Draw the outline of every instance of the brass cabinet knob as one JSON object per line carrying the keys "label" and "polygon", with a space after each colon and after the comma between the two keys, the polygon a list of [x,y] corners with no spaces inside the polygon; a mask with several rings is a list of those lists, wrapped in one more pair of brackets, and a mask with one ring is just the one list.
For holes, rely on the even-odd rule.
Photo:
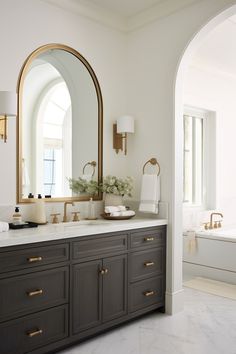
{"label": "brass cabinet knob", "polygon": [[149,267],[154,265],[155,263],[152,261],[148,262],[145,262],[144,265],[145,267]]}
{"label": "brass cabinet knob", "polygon": [[31,338],[35,336],[41,335],[43,333],[42,329],[37,329],[37,330],[30,332],[27,333],[27,336]]}
{"label": "brass cabinet knob", "polygon": [[144,240],[145,242],[149,242],[154,241],[154,237],[146,237]]}
{"label": "brass cabinet knob", "polygon": [[153,291],[146,291],[145,293],[144,291],[144,296],[148,297],[151,296],[152,296],[156,293]]}
{"label": "brass cabinet knob", "polygon": [[33,291],[27,292],[27,294],[30,298],[31,297],[38,295],[42,295],[43,294],[43,290],[42,289],[38,289]]}
{"label": "brass cabinet knob", "polygon": [[98,272],[102,275],[104,275],[108,273],[108,269],[102,269]]}
{"label": "brass cabinet knob", "polygon": [[34,257],[30,257],[26,260],[30,263],[43,261],[42,260],[44,259],[40,256],[36,256]]}

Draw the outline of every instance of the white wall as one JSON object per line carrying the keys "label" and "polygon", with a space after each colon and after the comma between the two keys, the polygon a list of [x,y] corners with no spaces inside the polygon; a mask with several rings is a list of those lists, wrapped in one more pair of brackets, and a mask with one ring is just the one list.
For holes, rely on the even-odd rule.
{"label": "white wall", "polygon": [[[112,123],[118,115],[125,113],[126,95],[126,87],[125,83],[126,71],[125,67],[126,59],[126,35],[99,24],[49,5],[38,0],[0,0],[0,10],[2,17],[2,27],[8,30],[0,31],[1,54],[0,63],[0,75],[1,79],[0,90],[15,90],[19,73],[24,61],[32,51],[43,44],[52,43],[60,43],[68,45],[79,51],[89,62],[96,73],[101,86],[104,103],[104,174],[112,173],[117,174],[126,166],[127,160],[121,156],[116,156],[112,148]],[[15,143],[15,123],[10,122],[9,138],[7,145],[0,141],[0,164],[1,168],[0,181],[0,205],[15,205],[16,194],[15,168],[16,164]]]}
{"label": "white wall", "polygon": [[[167,290],[166,297],[168,309],[175,313],[181,306],[182,292],[182,169],[182,137],[181,88],[181,78],[178,84],[178,93],[175,98],[175,91],[176,75],[180,61],[186,48],[195,35],[207,22],[230,4],[235,4],[235,1],[214,0],[197,2],[191,6],[131,33],[129,37],[128,48],[129,69],[128,84],[128,112],[136,116],[136,131],[132,141],[132,145],[129,149],[129,157],[131,161],[129,168],[129,174],[133,175],[136,171],[136,187],[140,186],[142,164],[152,156],[156,156],[161,166],[162,186],[161,190],[162,200],[168,201],[170,208],[169,213],[167,263]],[[175,99],[177,99],[176,108],[177,115],[175,121]]]}
{"label": "white wall", "polygon": [[[216,176],[214,176],[216,180],[216,210],[224,213],[224,220],[223,224],[235,224],[236,218],[235,208],[236,196],[236,187],[235,183],[236,177],[236,165],[234,162],[234,152],[236,149],[235,133],[236,129],[236,79],[235,72],[228,72],[217,69],[216,64],[217,59],[212,58],[212,66],[207,59],[211,54],[210,42],[216,44],[218,39],[218,46],[220,49],[220,44],[223,39],[224,27],[221,26],[222,32],[215,31],[203,44],[197,53],[186,75],[186,80],[184,84],[184,103],[188,105],[214,111],[216,115]],[[185,208],[183,217],[184,223],[184,228],[191,227],[191,217],[194,227],[199,226],[202,222],[210,220],[208,213],[201,213],[197,216],[196,210],[188,210]],[[236,54],[236,48],[232,48],[232,42],[225,46],[224,51],[221,55],[221,61],[222,63],[225,56],[225,63],[227,63],[228,57],[234,57]],[[236,35],[236,27],[234,23],[230,26],[231,36],[225,38],[224,42],[231,41]],[[206,55],[209,50],[209,56]],[[225,26],[229,27],[226,22]],[[192,214],[195,214],[194,219]]]}
{"label": "white wall", "polygon": [[[0,69],[1,85],[0,89],[14,90],[20,68],[27,55],[42,44],[56,42],[67,44],[81,52],[88,60],[97,74],[103,94],[104,102],[104,173],[131,175],[137,179],[136,186],[139,188],[143,163],[152,156],[156,156],[162,168],[162,199],[170,203],[170,220],[168,228],[167,271],[167,312],[175,312],[182,308],[182,195],[182,183],[181,176],[182,170],[180,117],[175,121],[175,85],[178,66],[186,47],[194,36],[210,19],[235,2],[231,0],[202,0],[180,11],[129,34],[127,39],[124,35],[83,18],[46,5],[38,0],[33,1],[29,0],[0,0],[2,20],[1,26],[8,29],[0,32],[1,50]],[[15,145],[14,124],[11,123],[9,141],[7,145],[0,144],[1,188],[0,204],[13,204],[15,200]],[[112,148],[112,120],[124,112],[132,114],[136,117],[136,132],[128,141],[128,156],[116,155]],[[128,52],[125,50],[128,39]]]}

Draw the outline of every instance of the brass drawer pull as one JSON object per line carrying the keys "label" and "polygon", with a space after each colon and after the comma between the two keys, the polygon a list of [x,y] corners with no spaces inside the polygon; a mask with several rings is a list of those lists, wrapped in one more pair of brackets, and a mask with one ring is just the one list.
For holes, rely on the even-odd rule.
{"label": "brass drawer pull", "polygon": [[26,260],[30,263],[42,261],[43,258],[40,256],[36,257],[31,257]]}
{"label": "brass drawer pull", "polygon": [[32,297],[38,295],[42,295],[43,294],[43,290],[41,289],[39,289],[34,291],[28,292],[27,291],[27,295],[30,297]]}
{"label": "brass drawer pull", "polygon": [[41,335],[43,333],[42,329],[38,329],[38,330],[31,332],[29,332],[27,333],[28,337],[32,338],[33,337],[39,335]]}
{"label": "brass drawer pull", "polygon": [[148,262],[145,262],[144,265],[145,267],[149,267],[154,265],[155,263],[152,261]]}
{"label": "brass drawer pull", "polygon": [[148,237],[144,238],[145,243],[146,242],[149,242],[154,241],[154,237]]}
{"label": "brass drawer pull", "polygon": [[152,296],[156,293],[153,291],[146,291],[145,293],[144,291],[144,296],[148,297],[151,296]]}
{"label": "brass drawer pull", "polygon": [[101,275],[104,275],[108,273],[108,269],[102,269],[99,271]]}

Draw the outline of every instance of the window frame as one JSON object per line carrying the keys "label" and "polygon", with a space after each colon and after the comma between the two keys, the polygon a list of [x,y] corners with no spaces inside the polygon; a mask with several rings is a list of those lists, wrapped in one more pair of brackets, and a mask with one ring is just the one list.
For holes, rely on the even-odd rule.
{"label": "window frame", "polygon": [[[202,199],[200,204],[196,203],[191,203],[183,201],[183,206],[189,208],[212,209],[216,208],[216,113],[212,111],[202,108],[185,105],[183,112],[183,125],[184,123],[184,116],[189,116],[202,119],[202,189],[201,193],[202,195]],[[184,158],[183,161],[183,196],[185,195],[184,190]],[[184,131],[184,125],[183,128],[183,155],[184,153],[184,138],[185,140]]]}

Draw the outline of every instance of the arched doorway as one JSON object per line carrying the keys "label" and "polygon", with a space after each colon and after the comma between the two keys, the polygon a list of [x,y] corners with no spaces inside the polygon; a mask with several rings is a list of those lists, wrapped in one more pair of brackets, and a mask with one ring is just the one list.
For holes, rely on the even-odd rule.
{"label": "arched doorway", "polygon": [[[175,140],[174,173],[175,171],[174,184],[175,188],[174,201],[174,219],[173,223],[176,242],[176,258],[174,262],[174,267],[176,262],[176,266],[180,266],[179,259],[177,255],[178,253],[182,253],[182,237],[178,237],[183,233],[182,221],[183,215],[182,209],[183,193],[182,185],[183,187],[183,112],[183,86],[185,73],[190,61],[196,50],[206,35],[221,23],[236,13],[236,4],[216,16],[201,28],[197,34],[196,33],[189,43],[180,59],[176,76],[175,87],[175,129],[174,136]],[[180,273],[178,275],[178,282],[182,281]],[[180,242],[176,241],[181,238]]]}

